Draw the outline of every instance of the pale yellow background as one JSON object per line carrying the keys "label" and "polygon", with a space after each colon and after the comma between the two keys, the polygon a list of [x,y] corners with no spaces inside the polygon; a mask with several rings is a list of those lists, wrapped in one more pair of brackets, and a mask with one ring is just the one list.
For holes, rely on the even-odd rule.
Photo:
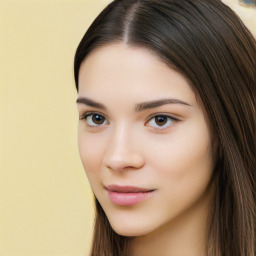
{"label": "pale yellow background", "polygon": [[[0,256],[87,256],[89,251],[93,220],[93,204],[91,191],[78,155],[77,144],[77,115],[75,102],[76,94],[73,77],[73,57],[77,46],[85,31],[99,12],[110,1],[98,0],[40,0],[0,0]],[[256,36],[256,23],[255,10],[242,8],[234,1],[227,1],[231,6],[239,11]]]}
{"label": "pale yellow background", "polygon": [[77,144],[77,127],[76,94],[73,76],[73,57],[77,46],[84,33],[99,11],[106,5],[106,1],[80,1],[76,0],[64,1],[45,0],[39,1],[8,0],[0,2],[0,133],[0,251],[0,256],[41,256],[88,255],[93,221],[93,205],[91,193],[85,174],[78,155]]}

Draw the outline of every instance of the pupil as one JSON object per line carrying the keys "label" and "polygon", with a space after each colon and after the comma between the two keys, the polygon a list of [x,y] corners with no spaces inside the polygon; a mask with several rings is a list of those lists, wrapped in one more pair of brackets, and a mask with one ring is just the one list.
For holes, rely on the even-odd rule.
{"label": "pupil", "polygon": [[160,116],[156,117],[156,123],[160,126],[164,125],[165,123],[166,125],[167,119],[167,118],[163,116]]}
{"label": "pupil", "polygon": [[93,115],[92,119],[94,123],[98,124],[102,124],[104,122],[104,118],[102,116],[95,114],[97,115]]}

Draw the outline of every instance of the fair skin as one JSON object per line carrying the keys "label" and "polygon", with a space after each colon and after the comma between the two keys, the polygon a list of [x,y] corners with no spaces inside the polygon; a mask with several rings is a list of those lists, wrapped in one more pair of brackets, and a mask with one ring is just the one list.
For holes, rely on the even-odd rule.
{"label": "fair skin", "polygon": [[[207,228],[207,218],[211,204],[210,180],[212,175],[213,167],[210,132],[205,119],[203,110],[187,81],[182,75],[171,69],[146,49],[137,47],[131,47],[121,42],[100,47],[91,52],[81,65],[79,73],[79,88],[78,99],[87,98],[78,102],[79,122],[78,139],[80,156],[92,189],[103,209],[113,229],[120,235],[134,237],[131,246],[132,256],[199,256],[205,254],[205,239]],[[154,190],[148,198],[136,204],[123,206],[112,202],[105,187],[113,184],[134,186]],[[157,105],[148,104],[140,105],[144,102],[159,101]],[[90,104],[92,101],[100,104]]]}

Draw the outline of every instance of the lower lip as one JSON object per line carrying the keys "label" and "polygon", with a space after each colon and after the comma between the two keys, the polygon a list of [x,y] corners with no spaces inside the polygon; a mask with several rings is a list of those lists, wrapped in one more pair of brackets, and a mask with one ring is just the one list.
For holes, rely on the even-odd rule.
{"label": "lower lip", "polygon": [[129,206],[137,204],[142,201],[148,198],[152,195],[154,191],[144,192],[140,192],[134,193],[136,192],[130,193],[121,193],[112,191],[108,191],[108,195],[109,195],[111,201],[115,204],[121,206]]}

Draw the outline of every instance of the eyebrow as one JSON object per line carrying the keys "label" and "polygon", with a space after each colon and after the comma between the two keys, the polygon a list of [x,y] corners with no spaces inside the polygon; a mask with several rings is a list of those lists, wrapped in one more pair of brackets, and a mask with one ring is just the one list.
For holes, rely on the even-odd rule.
{"label": "eyebrow", "polygon": [[106,107],[102,104],[87,98],[83,97],[79,98],[78,98],[76,102],[77,104],[81,103],[79,104],[84,104],[89,106],[102,109],[106,109]]}
{"label": "eyebrow", "polygon": [[162,99],[156,100],[145,102],[140,103],[136,105],[135,110],[136,112],[140,112],[145,110],[148,109],[154,108],[169,104],[181,104],[186,106],[190,106],[191,108],[191,105],[181,100],[177,99],[168,98],[166,99]]}
{"label": "eyebrow", "polygon": [[[135,110],[136,112],[140,112],[146,110],[146,109],[150,109],[158,107],[169,104],[179,104],[192,107],[191,105],[181,100],[177,99],[169,98],[165,98],[167,99],[162,99],[145,102],[140,103],[136,104]],[[106,110],[108,108],[102,104],[88,98],[82,97],[77,99],[76,103],[80,104],[84,104],[89,106]]]}

